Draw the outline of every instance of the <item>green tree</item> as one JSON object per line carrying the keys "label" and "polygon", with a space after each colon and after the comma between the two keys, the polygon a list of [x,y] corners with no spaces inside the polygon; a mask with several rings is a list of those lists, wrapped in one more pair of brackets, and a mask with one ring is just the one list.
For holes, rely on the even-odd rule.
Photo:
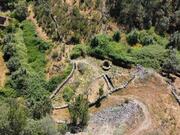
{"label": "green tree", "polygon": [[13,16],[18,20],[21,22],[21,21],[25,20],[28,14],[26,5],[22,4],[18,4],[15,9],[13,13]]}
{"label": "green tree", "polygon": [[14,46],[14,43],[8,43],[3,46],[3,51],[4,55],[3,56],[5,60],[6,61],[7,61],[13,56],[15,56],[16,52],[16,50]]}
{"label": "green tree", "polygon": [[136,30],[134,30],[130,32],[127,36],[127,40],[130,45],[133,45],[139,42],[139,32]]}
{"label": "green tree", "polygon": [[24,103],[20,103],[23,101],[14,100],[10,100],[9,104],[10,108],[9,110],[8,117],[9,125],[10,129],[9,129],[12,135],[16,135],[20,134],[20,133],[23,129],[25,127],[27,118],[26,109]]}
{"label": "green tree", "polygon": [[28,87],[28,80],[29,76],[26,70],[27,69],[21,68],[19,68],[15,73],[14,71],[10,77],[9,81],[6,83],[11,86],[10,87],[16,90],[19,95],[25,95],[29,92],[27,91]]}
{"label": "green tree", "polygon": [[114,33],[113,38],[114,41],[119,42],[121,38],[120,33],[119,31],[118,31]]}
{"label": "green tree", "polygon": [[8,104],[1,104],[0,107],[1,111],[0,112],[0,135],[19,135],[23,130],[26,125],[27,121],[27,109],[26,109],[24,100],[19,98],[20,99],[12,99],[8,100]]}
{"label": "green tree", "polygon": [[176,55],[176,50],[171,50],[171,48],[168,52],[167,57],[164,61],[163,65],[162,66],[162,71],[167,73],[167,75],[169,78],[171,73],[174,74],[178,71],[178,67],[180,63],[179,62]]}
{"label": "green tree", "polygon": [[11,57],[7,63],[7,66],[10,72],[14,72],[14,71],[18,70],[18,69],[20,66],[20,62],[18,58],[16,57]]}
{"label": "green tree", "polygon": [[84,128],[86,126],[89,118],[89,113],[88,109],[89,107],[87,98],[84,98],[83,95],[80,95],[76,97],[74,103],[73,101],[70,105],[69,103],[69,108],[68,108],[70,113],[72,125],[76,127],[79,126],[77,127]]}
{"label": "green tree", "polygon": [[175,32],[175,33],[171,35],[169,45],[168,43],[168,47],[176,48],[176,49],[180,51],[180,32],[176,31],[178,32]]}
{"label": "green tree", "polygon": [[52,109],[52,107],[50,99],[48,97],[44,96],[39,97],[39,99],[34,99],[37,97],[33,96],[35,97],[32,96],[30,100],[29,98],[29,103],[31,104],[30,109],[31,107],[31,113],[34,119],[40,119],[48,114],[50,114],[50,113]]}

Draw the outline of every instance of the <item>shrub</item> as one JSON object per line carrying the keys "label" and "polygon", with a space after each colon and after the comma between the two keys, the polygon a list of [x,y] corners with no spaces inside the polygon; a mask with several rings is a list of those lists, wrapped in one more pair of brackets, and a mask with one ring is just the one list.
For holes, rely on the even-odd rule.
{"label": "shrub", "polygon": [[21,22],[26,19],[27,15],[28,14],[27,9],[25,5],[18,5],[14,11],[13,14],[14,18],[15,18]]}
{"label": "shrub", "polygon": [[155,44],[155,42],[154,37],[149,34],[145,31],[141,31],[143,32],[140,32],[139,38],[139,42],[143,45],[150,45]]}
{"label": "shrub", "polygon": [[160,33],[158,34],[162,34],[160,35],[164,34],[164,31],[165,33],[168,29],[169,31],[170,19],[167,17],[162,17],[156,25],[156,30]]}
{"label": "shrub", "polygon": [[104,85],[101,85],[99,89],[99,97],[102,97],[104,94],[104,90],[103,89]]}
{"label": "shrub", "polygon": [[152,46],[148,46],[141,48],[143,49],[136,49],[132,50],[132,54],[131,54],[133,58],[133,62],[136,64],[140,64],[146,67],[151,67],[158,70],[160,69],[163,62],[166,56],[166,51],[162,46],[156,45],[150,45]]}
{"label": "shrub", "polygon": [[54,59],[56,59],[58,56],[59,55],[57,51],[55,51],[53,52],[51,57]]}
{"label": "shrub", "polygon": [[76,35],[72,36],[71,41],[73,44],[79,44],[80,42],[80,35],[78,34],[74,34]]}
{"label": "shrub", "polygon": [[178,32],[175,32],[175,33],[171,35],[169,45],[168,43],[168,47],[170,47],[178,49],[180,52],[180,32],[176,31]]}
{"label": "shrub", "polygon": [[68,66],[61,75],[52,77],[48,82],[46,86],[46,89],[50,92],[54,91],[58,85],[59,84],[65,79],[67,78],[67,77],[70,73],[72,69],[72,65],[68,65]]}
{"label": "shrub", "polygon": [[11,57],[7,63],[7,66],[9,70],[11,73],[17,70],[18,70],[18,69],[20,66],[20,62],[18,58],[16,57]]}
{"label": "shrub", "polygon": [[84,98],[83,95],[80,95],[76,97],[74,103],[73,101],[70,105],[69,103],[69,108],[68,108],[70,113],[72,125],[71,131],[74,132],[76,132],[76,127],[79,126],[80,128],[84,128],[87,125],[89,117],[89,113],[88,109],[89,107],[87,98]]}
{"label": "shrub", "polygon": [[44,53],[45,51],[49,49],[49,44],[41,40],[37,39],[36,40],[35,46],[36,45],[37,45],[40,52]]}
{"label": "shrub", "polygon": [[42,95],[37,101],[37,99],[33,99],[33,98],[29,100],[29,103],[31,103],[31,113],[34,119],[40,119],[50,113],[52,109],[52,107],[50,99],[47,97]]}
{"label": "shrub", "polygon": [[127,36],[127,42],[131,45],[133,45],[139,42],[139,32],[136,30],[134,30],[130,32]]}
{"label": "shrub", "polygon": [[114,33],[113,38],[114,41],[119,42],[121,38],[120,33],[119,31],[118,31]]}
{"label": "shrub", "polygon": [[111,38],[106,35],[97,35],[99,36],[95,36],[91,41],[90,46],[93,47],[102,46],[106,46],[111,40]]}
{"label": "shrub", "polygon": [[85,45],[78,44],[80,45],[76,45],[73,49],[70,55],[71,59],[75,59],[79,57],[85,57],[85,56],[87,53],[87,46]]}
{"label": "shrub", "polygon": [[177,56],[176,55],[176,50],[168,50],[167,57],[164,61],[162,65],[162,71],[167,73],[169,77],[170,73],[176,74],[174,73],[177,73],[178,69],[178,67],[180,63],[178,60]]}
{"label": "shrub", "polygon": [[72,87],[68,87],[68,86],[64,88],[63,93],[63,98],[65,101],[66,102],[70,102],[72,98],[75,93],[74,92],[71,88]]}
{"label": "shrub", "polygon": [[15,98],[17,95],[16,91],[14,89],[10,88],[6,87],[8,88],[5,87],[5,88],[0,89],[0,96],[7,97]]}
{"label": "shrub", "polygon": [[7,43],[9,44],[5,44],[5,46],[3,48],[3,54],[4,52],[3,58],[6,60],[4,61],[8,61],[11,57],[16,55],[16,50],[14,44],[15,43]]}
{"label": "shrub", "polygon": [[27,94],[28,90],[27,92],[28,86],[28,75],[26,70],[22,68],[20,68],[15,72],[13,72],[9,79],[7,83],[7,85],[16,90],[19,95],[23,95]]}

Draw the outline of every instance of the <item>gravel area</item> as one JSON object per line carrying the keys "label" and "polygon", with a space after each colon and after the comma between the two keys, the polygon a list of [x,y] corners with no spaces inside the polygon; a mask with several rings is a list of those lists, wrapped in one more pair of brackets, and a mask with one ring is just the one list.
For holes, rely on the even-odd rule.
{"label": "gravel area", "polygon": [[140,121],[143,121],[144,117],[142,108],[136,103],[132,101],[127,102],[129,103],[124,103],[120,105],[114,106],[116,107],[107,108],[102,111],[97,113],[92,116],[91,117],[87,130],[91,132],[91,133],[100,134],[98,135],[105,133],[109,134],[113,134],[117,129],[117,128],[124,127],[123,131],[135,127],[139,124]]}

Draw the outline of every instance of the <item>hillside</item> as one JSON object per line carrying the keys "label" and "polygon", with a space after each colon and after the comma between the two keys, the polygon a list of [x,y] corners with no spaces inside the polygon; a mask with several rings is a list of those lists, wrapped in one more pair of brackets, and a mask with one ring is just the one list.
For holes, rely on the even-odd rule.
{"label": "hillside", "polygon": [[73,134],[78,135],[135,135],[179,135],[180,131],[180,37],[180,0],[0,0],[0,111],[0,135],[69,135]]}

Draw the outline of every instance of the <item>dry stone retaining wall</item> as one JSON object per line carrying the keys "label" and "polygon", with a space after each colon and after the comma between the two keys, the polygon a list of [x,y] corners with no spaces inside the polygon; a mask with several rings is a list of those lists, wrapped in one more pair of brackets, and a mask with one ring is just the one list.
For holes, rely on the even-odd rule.
{"label": "dry stone retaining wall", "polygon": [[76,63],[73,62],[72,64],[73,66],[72,70],[68,77],[59,85],[58,86],[53,92],[50,97],[51,100],[62,88],[69,80],[73,75],[75,70],[76,70]]}

